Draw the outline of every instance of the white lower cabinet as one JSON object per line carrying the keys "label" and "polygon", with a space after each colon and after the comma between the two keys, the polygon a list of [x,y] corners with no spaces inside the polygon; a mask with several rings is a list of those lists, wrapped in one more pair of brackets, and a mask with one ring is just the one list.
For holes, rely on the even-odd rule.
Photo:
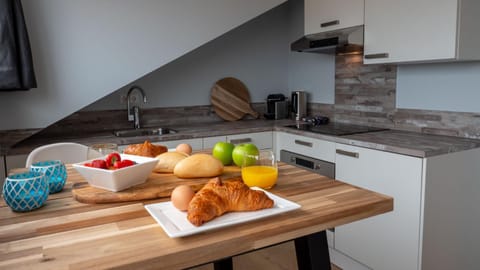
{"label": "white lower cabinet", "polygon": [[[170,149],[174,149],[178,144],[182,143],[186,143],[192,145],[192,150],[196,150],[211,149],[217,142],[222,141],[226,141],[234,143],[232,144],[248,143],[252,143],[256,145],[259,149],[269,149],[273,148],[273,132],[269,131],[267,132],[249,133],[224,136],[217,136],[200,138],[186,139],[166,141],[157,141],[151,143],[163,145]],[[128,145],[119,145],[119,151],[123,151]]]}
{"label": "white lower cabinet", "polygon": [[394,211],[355,222],[335,228],[335,249],[373,269],[387,269],[392,270],[419,269],[421,200],[422,184],[422,158],[402,155],[341,144],[336,145],[336,179],[354,185],[358,186],[390,196],[394,198]]}
{"label": "white lower cabinet", "polygon": [[282,132],[276,132],[275,139],[276,150],[276,155],[280,158],[280,150],[285,150],[313,158],[331,162],[333,163],[335,159],[335,143],[333,142],[318,139],[299,135]]}
{"label": "white lower cabinet", "polygon": [[248,143],[252,143],[256,145],[258,149],[272,149],[273,147],[273,133],[272,131],[269,131],[265,132],[249,133],[241,134],[229,135],[226,137],[227,141],[232,143],[235,144]]}
{"label": "white lower cabinet", "polygon": [[478,231],[480,224],[480,165],[480,148],[450,153],[423,158],[415,157],[341,144],[336,145],[336,179],[393,197],[394,201],[394,210],[390,212],[341,226],[335,228],[334,256],[343,259],[333,262],[343,269],[361,269],[362,265],[352,266],[354,262],[359,262],[370,269],[387,270],[417,269],[428,270],[477,269],[480,264],[478,253],[480,246],[480,235]]}
{"label": "white lower cabinet", "polygon": [[216,143],[221,141],[226,142],[227,140],[226,136],[215,136],[213,137],[207,137],[203,138],[203,149],[212,149],[215,145]]}

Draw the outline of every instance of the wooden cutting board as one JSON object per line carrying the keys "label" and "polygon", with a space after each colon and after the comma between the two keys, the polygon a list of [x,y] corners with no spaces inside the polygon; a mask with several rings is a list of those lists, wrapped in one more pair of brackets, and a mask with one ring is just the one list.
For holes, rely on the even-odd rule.
{"label": "wooden cutting board", "polygon": [[229,121],[235,121],[241,119],[247,114],[248,114],[255,118],[258,118],[259,114],[253,110],[250,104],[250,96],[247,87],[238,79],[231,77],[227,77],[216,82],[212,88],[210,100],[217,114],[223,119]]}
{"label": "wooden cutting board", "polygon": [[[78,172],[73,171],[69,176],[69,181],[77,182],[72,185],[72,195],[79,202],[92,204],[97,203],[108,203],[134,201],[170,197],[172,190],[177,186],[181,184],[189,185],[196,191],[197,191],[212,178],[181,179],[171,174],[152,173],[145,183],[117,192],[110,191],[93,187],[88,184]],[[241,177],[240,168],[236,166],[226,166],[224,169],[224,173],[220,176],[222,179],[227,181],[232,178]]]}

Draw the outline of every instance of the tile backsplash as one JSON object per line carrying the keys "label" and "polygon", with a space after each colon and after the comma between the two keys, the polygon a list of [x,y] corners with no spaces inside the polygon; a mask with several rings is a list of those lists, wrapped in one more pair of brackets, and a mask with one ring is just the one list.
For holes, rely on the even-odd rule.
{"label": "tile backsplash", "polygon": [[329,116],[333,121],[411,131],[434,134],[480,139],[480,114],[476,113],[407,109],[399,109],[395,107],[397,69],[397,65],[363,65],[361,56],[357,55],[336,56],[335,85],[335,104],[309,104],[309,113]]}

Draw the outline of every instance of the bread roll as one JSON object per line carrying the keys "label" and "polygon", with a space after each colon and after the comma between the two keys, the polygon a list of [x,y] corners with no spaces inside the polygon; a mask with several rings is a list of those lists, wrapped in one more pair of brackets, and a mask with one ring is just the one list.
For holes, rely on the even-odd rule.
{"label": "bread roll", "polygon": [[182,160],[177,163],[174,169],[174,175],[180,178],[192,178],[213,177],[221,175],[223,172],[223,164],[219,160],[208,154],[198,153],[199,154],[194,154]]}
{"label": "bread roll", "polygon": [[171,173],[175,170],[174,169],[178,162],[186,158],[188,155],[184,153],[180,152],[165,152],[155,157],[159,160],[156,166],[153,171],[159,173]]}

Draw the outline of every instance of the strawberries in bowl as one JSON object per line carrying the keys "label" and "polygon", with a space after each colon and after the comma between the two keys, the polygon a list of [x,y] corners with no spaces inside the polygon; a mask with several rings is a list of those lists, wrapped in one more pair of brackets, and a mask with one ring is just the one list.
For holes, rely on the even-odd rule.
{"label": "strawberries in bowl", "polygon": [[86,162],[85,161],[84,166],[97,168],[104,169],[118,169],[134,165],[137,163],[129,159],[122,159],[120,154],[116,152],[114,152],[109,154],[104,158],[106,159],[97,159],[93,160],[90,162]]}
{"label": "strawberries in bowl", "polygon": [[[144,183],[155,167],[159,159],[133,155],[123,154],[119,154],[119,157],[115,157],[115,158],[107,156],[104,157],[72,164],[72,165],[88,182],[92,186],[116,192],[126,189],[132,186]],[[113,159],[113,166],[111,163]]]}

